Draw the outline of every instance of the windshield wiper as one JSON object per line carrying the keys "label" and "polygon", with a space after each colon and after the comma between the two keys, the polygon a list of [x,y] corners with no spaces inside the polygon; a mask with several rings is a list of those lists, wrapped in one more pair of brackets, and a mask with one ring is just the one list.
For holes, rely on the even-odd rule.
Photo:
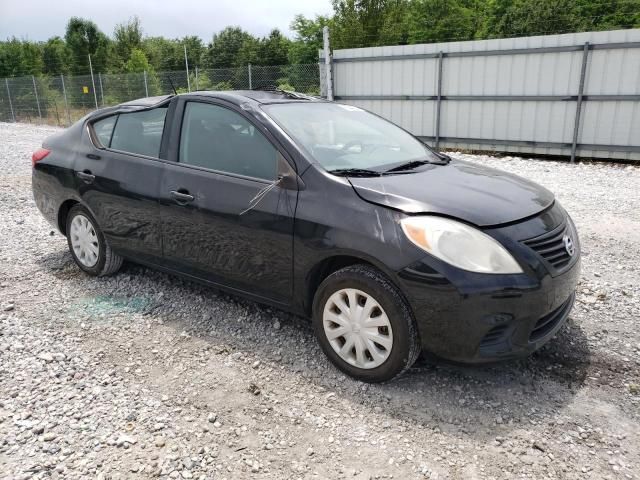
{"label": "windshield wiper", "polygon": [[412,161],[406,162],[385,171],[386,173],[391,172],[401,171],[414,169],[420,166],[431,163],[431,162],[424,160],[414,160]]}
{"label": "windshield wiper", "polygon": [[341,168],[339,169],[329,170],[328,172],[335,175],[342,176],[356,176],[365,177],[382,176],[383,172],[373,170],[357,168]]}
{"label": "windshield wiper", "polygon": [[438,160],[414,160],[403,163],[385,171],[384,173],[404,171],[407,170],[411,170],[426,164],[445,165],[449,163],[450,159],[447,155],[442,154],[438,154]]}

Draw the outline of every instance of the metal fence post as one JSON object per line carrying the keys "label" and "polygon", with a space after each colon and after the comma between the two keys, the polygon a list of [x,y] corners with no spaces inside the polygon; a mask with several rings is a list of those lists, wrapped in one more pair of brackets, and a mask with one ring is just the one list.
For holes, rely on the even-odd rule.
{"label": "metal fence post", "polygon": [[576,154],[578,135],[579,131],[584,89],[585,78],[589,52],[589,42],[586,42],[584,45],[578,92],[575,118],[571,154],[571,163],[574,163]]}
{"label": "metal fence post", "polygon": [[195,66],[195,85],[196,91],[199,91],[199,87],[198,70],[198,66]]}
{"label": "metal fence post", "polygon": [[11,113],[12,119],[15,124],[16,120],[15,116],[11,99],[11,94],[10,92],[8,78],[5,78],[6,87],[7,91],[9,104]]}
{"label": "metal fence post", "polygon": [[325,70],[327,90],[327,100],[333,101],[334,97],[333,87],[332,68],[332,60],[330,50],[330,46],[329,31],[328,26],[323,26],[323,44],[325,64]]}
{"label": "metal fence post", "polygon": [[42,117],[39,99],[36,84],[35,77],[36,76],[32,75],[32,79],[34,92],[37,105],[38,112],[40,121],[42,121]]}
{"label": "metal fence post", "polygon": [[145,70],[143,71],[144,77],[145,97],[149,97],[148,89],[147,76],[147,71]]}
{"label": "metal fence post", "polygon": [[250,63],[248,65],[248,75],[249,89],[252,90],[252,67]]}
{"label": "metal fence post", "polygon": [[184,51],[185,63],[187,80],[188,92],[191,92],[190,82],[189,73],[188,60],[187,55],[186,44],[184,44]]}
{"label": "metal fence post", "polygon": [[98,76],[99,80],[99,84],[101,96],[101,103],[103,107],[105,106],[104,97],[103,87],[101,73],[99,73]]}
{"label": "metal fence post", "polygon": [[56,114],[57,124],[59,127],[60,123],[60,117],[58,109],[57,102],[58,101],[54,100],[54,105]]}
{"label": "metal fence post", "polygon": [[437,89],[436,119],[435,132],[435,149],[439,149],[440,139],[441,108],[442,98],[442,88],[443,66],[443,53],[444,52],[440,51],[438,57],[438,66]]}
{"label": "metal fence post", "polygon": [[64,81],[64,77],[62,73],[60,76],[61,77],[61,81],[63,93],[65,108],[65,109],[67,116],[67,126],[71,125],[70,112],[68,107],[68,103],[66,89]]}
{"label": "metal fence post", "polygon": [[89,56],[89,62],[91,77],[93,90],[96,110],[97,109],[98,109],[97,93],[96,92],[94,76],[93,72],[91,59],[91,55],[89,53],[88,58]]}

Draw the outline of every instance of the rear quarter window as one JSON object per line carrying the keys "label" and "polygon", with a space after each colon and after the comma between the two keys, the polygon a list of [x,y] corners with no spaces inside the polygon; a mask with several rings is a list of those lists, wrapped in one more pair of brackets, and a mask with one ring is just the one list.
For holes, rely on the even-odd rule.
{"label": "rear quarter window", "polygon": [[96,138],[101,146],[107,148],[110,146],[111,139],[117,116],[115,115],[103,119],[93,123],[92,125]]}

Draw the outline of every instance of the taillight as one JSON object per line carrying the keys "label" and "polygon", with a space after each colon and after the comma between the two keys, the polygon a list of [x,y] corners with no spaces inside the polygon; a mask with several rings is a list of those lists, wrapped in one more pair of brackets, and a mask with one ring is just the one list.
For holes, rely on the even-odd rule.
{"label": "taillight", "polygon": [[50,150],[42,148],[37,149],[32,155],[32,166],[35,166],[35,164],[45,158],[50,152]]}

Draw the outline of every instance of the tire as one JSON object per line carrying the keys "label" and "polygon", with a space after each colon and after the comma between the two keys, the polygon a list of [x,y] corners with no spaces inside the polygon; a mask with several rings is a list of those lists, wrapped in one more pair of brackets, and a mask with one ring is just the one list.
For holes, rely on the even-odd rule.
{"label": "tire", "polygon": [[[107,276],[116,273],[121,267],[123,262],[123,258],[115,253],[108,244],[95,219],[87,209],[81,205],[77,204],[70,209],[66,221],[66,233],[69,249],[74,260],[78,267],[88,274],[94,276]],[[90,251],[98,253],[96,254],[84,255],[83,249],[86,253],[87,249],[74,248],[74,242],[78,248],[79,236],[74,233],[79,227],[74,227],[74,220],[79,225],[87,225],[90,234],[88,243],[91,243]]]}
{"label": "tire", "polygon": [[[412,366],[421,351],[419,335],[411,309],[401,293],[383,273],[369,265],[354,265],[342,269],[330,275],[320,284],[314,298],[312,317],[314,332],[324,352],[332,363],[343,372],[356,379],[370,383],[386,382],[400,375]],[[342,322],[345,318],[339,305],[349,308],[347,318],[351,315],[350,298],[355,298],[355,302],[363,308],[357,312],[373,311],[371,316],[365,314],[362,318],[349,326],[345,323],[333,323],[336,314]],[[343,351],[354,336],[360,338],[367,337],[363,340],[354,339],[355,343],[360,342],[360,360],[355,346],[341,356],[336,349]],[[379,337],[387,345],[391,345],[390,349],[385,348],[380,344],[370,342],[370,334]],[[369,296],[377,305],[372,311],[368,306]],[[331,339],[327,335],[334,336],[345,330],[346,335]],[[367,326],[371,323],[380,325],[384,323],[390,326]],[[353,317],[361,318],[356,313]]]}

